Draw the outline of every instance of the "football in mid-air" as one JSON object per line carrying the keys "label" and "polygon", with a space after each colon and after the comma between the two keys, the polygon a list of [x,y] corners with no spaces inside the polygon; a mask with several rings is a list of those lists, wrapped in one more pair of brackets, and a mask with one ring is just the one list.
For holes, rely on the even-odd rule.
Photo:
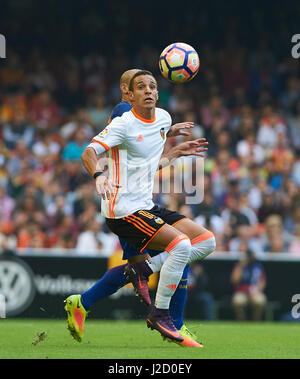
{"label": "football in mid-air", "polygon": [[167,79],[173,82],[180,83],[186,82],[192,80],[196,75],[198,71],[200,66],[200,62],[199,57],[197,53],[194,48],[187,44],[179,42],[180,43],[174,43],[166,47],[161,54],[159,60],[159,68],[163,76]]}

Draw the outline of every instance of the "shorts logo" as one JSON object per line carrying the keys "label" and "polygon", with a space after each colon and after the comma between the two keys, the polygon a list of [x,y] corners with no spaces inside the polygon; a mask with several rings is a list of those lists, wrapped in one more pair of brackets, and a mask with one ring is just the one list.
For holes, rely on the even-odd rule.
{"label": "shorts logo", "polygon": [[157,217],[156,218],[155,216],[154,221],[159,224],[163,224],[164,222],[161,218]]}
{"label": "shorts logo", "polygon": [[139,213],[139,214],[149,219],[153,219],[154,217],[154,215],[146,211],[142,210],[141,210],[137,212]]}
{"label": "shorts logo", "polygon": [[165,132],[164,128],[161,128],[160,130],[160,134],[163,140],[165,139]]}

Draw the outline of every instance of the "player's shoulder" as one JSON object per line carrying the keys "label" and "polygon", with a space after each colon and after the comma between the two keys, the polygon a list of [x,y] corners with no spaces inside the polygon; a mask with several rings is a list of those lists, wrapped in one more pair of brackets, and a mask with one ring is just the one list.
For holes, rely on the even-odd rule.
{"label": "player's shoulder", "polygon": [[128,126],[130,125],[132,121],[133,115],[130,108],[130,110],[123,113],[119,116],[114,117],[111,121],[108,126],[110,129],[114,129],[114,130],[118,129],[122,129],[124,133],[126,131]]}
{"label": "player's shoulder", "polygon": [[156,117],[164,118],[165,119],[169,121],[171,121],[171,117],[169,113],[164,109],[160,108],[157,107],[156,110]]}
{"label": "player's shoulder", "polygon": [[122,101],[116,105],[112,111],[111,115],[110,117],[112,121],[115,117],[120,117],[126,112],[130,111],[132,107],[132,105],[125,101]]}

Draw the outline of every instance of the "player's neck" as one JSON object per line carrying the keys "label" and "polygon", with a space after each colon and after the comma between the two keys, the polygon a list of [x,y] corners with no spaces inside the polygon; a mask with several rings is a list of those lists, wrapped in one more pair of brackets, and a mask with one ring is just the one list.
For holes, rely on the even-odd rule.
{"label": "player's neck", "polygon": [[130,104],[131,104],[130,100],[128,95],[124,94],[123,93],[121,100],[122,101],[124,101]]}
{"label": "player's neck", "polygon": [[135,105],[133,105],[133,109],[136,115],[143,119],[151,121],[155,119],[155,107],[151,108],[147,108]]}

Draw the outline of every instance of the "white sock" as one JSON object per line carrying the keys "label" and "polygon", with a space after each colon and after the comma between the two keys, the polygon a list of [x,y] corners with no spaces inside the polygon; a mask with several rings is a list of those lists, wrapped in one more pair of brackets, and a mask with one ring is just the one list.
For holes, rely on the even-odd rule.
{"label": "white sock", "polygon": [[191,243],[189,238],[183,234],[175,238],[169,245],[166,249],[169,255],[163,264],[160,273],[160,277],[157,290],[155,302],[155,307],[161,309],[169,309],[170,300],[174,293],[181,279],[184,269],[186,265],[189,260],[191,251]]}
{"label": "white sock", "polygon": [[165,251],[161,253],[156,255],[156,256],[149,258],[151,259],[146,260],[146,262],[149,266],[152,269],[153,273],[158,272],[160,271],[163,264],[168,257],[169,255],[169,253]]}

